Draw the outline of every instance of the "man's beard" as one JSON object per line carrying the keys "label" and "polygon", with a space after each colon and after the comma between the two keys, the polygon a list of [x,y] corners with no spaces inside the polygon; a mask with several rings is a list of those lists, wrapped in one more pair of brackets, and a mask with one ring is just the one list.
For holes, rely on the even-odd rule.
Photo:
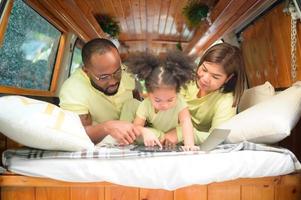
{"label": "man's beard", "polygon": [[108,88],[105,89],[99,86],[92,80],[90,80],[92,86],[97,90],[103,93],[108,96],[112,96],[116,94],[118,91],[118,87],[119,89],[120,82],[119,82],[115,85],[118,85],[115,91],[108,91]]}

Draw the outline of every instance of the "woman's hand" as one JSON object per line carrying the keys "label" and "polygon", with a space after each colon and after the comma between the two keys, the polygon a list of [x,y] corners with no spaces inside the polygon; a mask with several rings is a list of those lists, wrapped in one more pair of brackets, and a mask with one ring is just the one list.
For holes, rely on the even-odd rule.
{"label": "woman's hand", "polygon": [[164,134],[160,141],[163,146],[175,146],[178,142],[178,140],[176,130],[174,130],[169,132],[165,134]]}
{"label": "woman's hand", "polygon": [[181,149],[184,151],[196,151],[200,150],[199,146],[196,146],[192,145],[194,146],[188,145],[183,145],[185,146],[181,146]]}

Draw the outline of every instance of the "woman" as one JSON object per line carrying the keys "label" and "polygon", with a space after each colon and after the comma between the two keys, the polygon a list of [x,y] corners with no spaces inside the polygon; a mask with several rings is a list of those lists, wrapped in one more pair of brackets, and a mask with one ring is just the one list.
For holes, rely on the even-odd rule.
{"label": "woman", "polygon": [[[188,108],[190,112],[195,130],[195,144],[200,144],[206,139],[212,130],[231,118],[236,114],[236,108],[244,89],[246,79],[245,78],[245,69],[242,55],[239,48],[226,43],[222,43],[213,46],[207,50],[201,59],[196,72],[197,74],[197,79],[191,84],[181,91],[181,93],[184,97],[188,105]],[[180,127],[176,127],[178,128],[169,132],[161,138],[161,143],[164,145],[172,145],[183,141]]]}

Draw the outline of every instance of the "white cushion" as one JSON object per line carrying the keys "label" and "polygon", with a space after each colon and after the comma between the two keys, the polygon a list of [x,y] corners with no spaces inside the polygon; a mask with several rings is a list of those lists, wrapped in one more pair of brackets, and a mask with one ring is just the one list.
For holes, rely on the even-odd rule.
{"label": "white cushion", "polygon": [[274,143],[279,141],[283,139],[289,135],[292,128],[294,128],[300,117],[301,111],[301,82],[299,81],[291,87],[280,93],[238,114],[228,121],[220,126],[220,128],[231,129],[229,136],[225,142],[233,143],[240,142],[245,140],[258,143]]}
{"label": "white cushion", "polygon": [[241,112],[252,106],[257,104],[265,100],[266,100],[275,95],[275,91],[273,86],[268,82],[265,82],[264,84],[250,88],[250,89],[245,90],[242,96],[238,106],[238,112]]}
{"label": "white cushion", "polygon": [[36,148],[54,150],[78,151],[84,149],[89,149],[94,148],[94,145],[89,138],[86,133],[77,114],[64,110],[52,104],[45,102],[19,96],[6,96],[0,98],[0,132],[7,136],[9,138],[23,145]]}

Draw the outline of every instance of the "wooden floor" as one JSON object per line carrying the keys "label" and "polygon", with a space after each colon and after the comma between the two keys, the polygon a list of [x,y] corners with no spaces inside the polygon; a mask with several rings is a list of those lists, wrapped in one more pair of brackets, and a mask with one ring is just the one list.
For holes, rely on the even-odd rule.
{"label": "wooden floor", "polygon": [[91,183],[76,183],[64,182],[48,179],[36,178],[14,175],[6,175],[0,176],[1,192],[1,200],[47,200],[112,200],[156,200],[160,199],[165,200],[301,200],[301,174],[295,174],[293,175],[279,176],[273,177],[250,179],[241,179],[219,183],[214,183],[206,185],[195,185],[173,191],[147,189],[143,189],[121,186],[103,182]]}

